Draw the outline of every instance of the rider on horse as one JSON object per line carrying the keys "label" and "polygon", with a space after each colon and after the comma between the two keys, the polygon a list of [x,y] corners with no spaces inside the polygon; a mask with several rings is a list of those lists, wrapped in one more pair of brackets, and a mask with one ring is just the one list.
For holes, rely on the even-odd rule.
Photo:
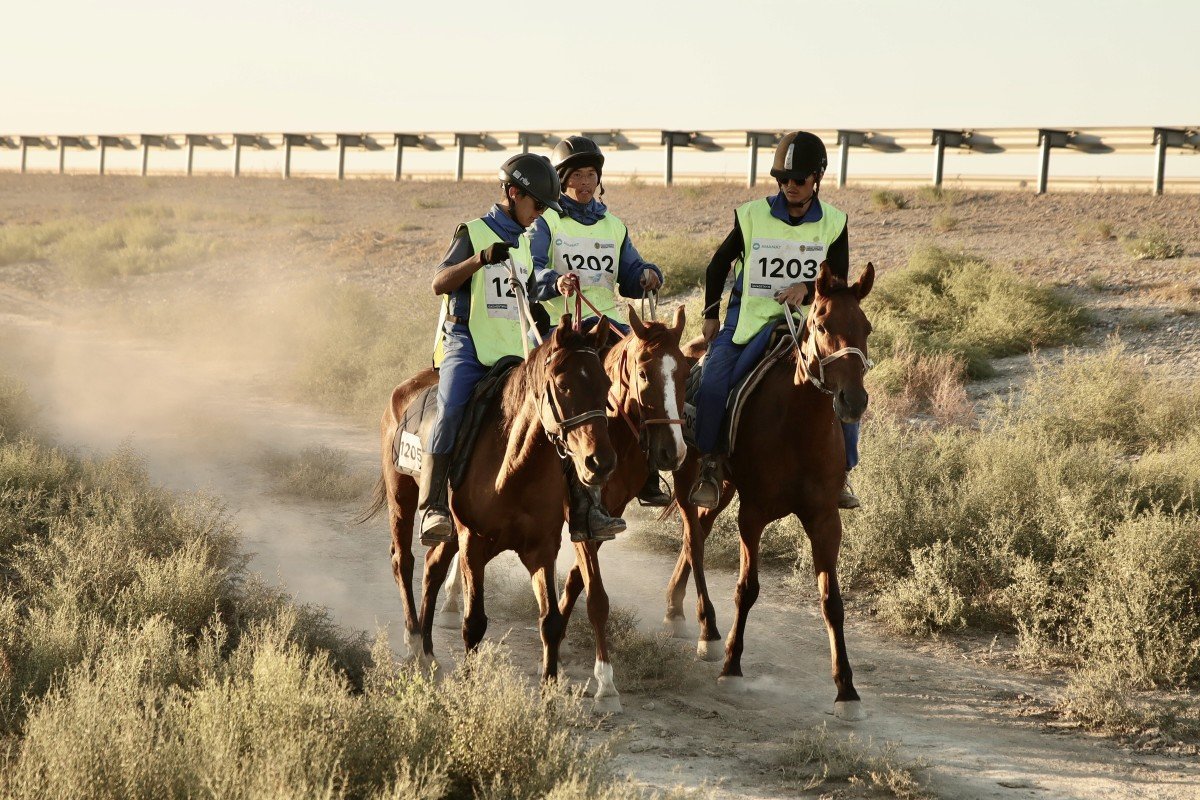
{"label": "rider on horse", "polygon": [[[799,308],[812,303],[814,282],[823,261],[837,278],[848,280],[849,255],[846,213],[819,199],[819,185],[828,163],[824,142],[812,133],[796,131],[783,136],[776,150],[771,174],[778,182],[779,194],[746,203],[736,210],[733,228],[711,260],[706,273],[704,337],[709,343],[697,403],[696,438],[701,460],[699,475],[688,499],[697,506],[714,509],[719,506],[723,454],[717,452],[730,390],[764,355],[772,331],[785,317],[788,306]],[[857,464],[858,423],[842,424],[847,456],[847,475],[838,505],[845,509],[860,505],[849,484],[849,471]],[[722,292],[731,264],[736,261],[735,274],[724,326],[720,327],[718,318]]]}
{"label": "rider on horse", "polygon": [[559,179],[548,159],[541,155],[521,154],[505,161],[499,172],[504,198],[483,217],[458,225],[447,253],[438,267],[432,284],[434,294],[444,295],[433,362],[439,369],[437,412],[422,459],[419,508],[423,513],[420,533],[423,541],[449,541],[455,536],[447,498],[447,480],[456,437],[473,390],[497,361],[506,356],[522,356],[524,351],[520,312],[505,261],[512,259],[519,281],[528,282],[532,266],[526,229],[547,208],[558,210]]}
{"label": "rider on horse", "polygon": [[[537,296],[553,321],[571,311],[565,296],[579,290],[595,309],[626,335],[630,327],[614,320],[618,304],[617,289],[624,297],[640,297],[662,286],[662,272],[656,265],[644,261],[630,238],[627,228],[596,195],[598,189],[603,197],[602,173],[605,157],[595,142],[583,136],[571,136],[562,140],[553,150],[553,161],[563,189],[559,202],[562,210],[544,215],[536,221],[531,233],[531,245]],[[671,498],[661,490],[658,474],[652,469],[638,497],[647,506],[666,506]],[[585,305],[582,323],[585,330],[597,324],[599,318]]]}

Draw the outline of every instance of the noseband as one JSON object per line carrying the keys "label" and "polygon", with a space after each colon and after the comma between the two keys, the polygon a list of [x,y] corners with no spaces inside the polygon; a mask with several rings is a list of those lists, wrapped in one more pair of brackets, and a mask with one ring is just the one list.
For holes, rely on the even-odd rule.
{"label": "noseband", "polygon": [[[812,329],[812,320],[806,322],[807,337],[801,340],[789,307],[785,315],[792,337],[796,344],[798,363],[804,378],[825,395],[833,395],[834,391],[828,388],[825,382],[825,366],[847,355],[857,355],[862,362],[864,375],[875,365],[860,348],[852,347],[844,347],[826,356],[821,356],[816,346],[816,334]],[[808,365],[811,361],[816,363],[816,372]]]}

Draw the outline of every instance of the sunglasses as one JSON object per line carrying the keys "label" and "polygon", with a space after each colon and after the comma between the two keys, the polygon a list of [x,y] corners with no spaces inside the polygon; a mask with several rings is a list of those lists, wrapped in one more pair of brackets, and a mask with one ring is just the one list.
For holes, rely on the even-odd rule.
{"label": "sunglasses", "polygon": [[548,206],[535,198],[529,192],[521,190],[520,192],[521,196],[530,198],[533,202],[535,211],[541,213],[545,211],[548,207]]}

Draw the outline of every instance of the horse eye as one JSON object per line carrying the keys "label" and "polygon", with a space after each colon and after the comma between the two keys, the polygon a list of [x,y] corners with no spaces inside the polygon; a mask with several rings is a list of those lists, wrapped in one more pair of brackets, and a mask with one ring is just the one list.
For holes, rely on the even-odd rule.
{"label": "horse eye", "polygon": [[638,374],[639,380],[647,381],[648,379],[647,373],[643,370],[639,370]]}
{"label": "horse eye", "polygon": [[825,335],[826,333],[826,329],[823,325],[819,325],[818,324],[817,329],[820,334]]}

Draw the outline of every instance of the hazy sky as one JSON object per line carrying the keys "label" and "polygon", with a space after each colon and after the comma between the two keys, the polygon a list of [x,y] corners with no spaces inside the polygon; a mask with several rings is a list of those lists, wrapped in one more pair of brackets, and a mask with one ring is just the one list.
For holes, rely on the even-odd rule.
{"label": "hazy sky", "polygon": [[247,131],[582,129],[600,127],[712,129],[726,128],[1131,125],[1200,124],[1200,94],[1195,57],[1200,11],[1198,0],[1131,2],[1056,0],[978,3],[743,0],[671,2],[624,0],[584,3],[441,2],[212,0],[200,2],[56,0],[5,4],[0,62],[0,133]]}

